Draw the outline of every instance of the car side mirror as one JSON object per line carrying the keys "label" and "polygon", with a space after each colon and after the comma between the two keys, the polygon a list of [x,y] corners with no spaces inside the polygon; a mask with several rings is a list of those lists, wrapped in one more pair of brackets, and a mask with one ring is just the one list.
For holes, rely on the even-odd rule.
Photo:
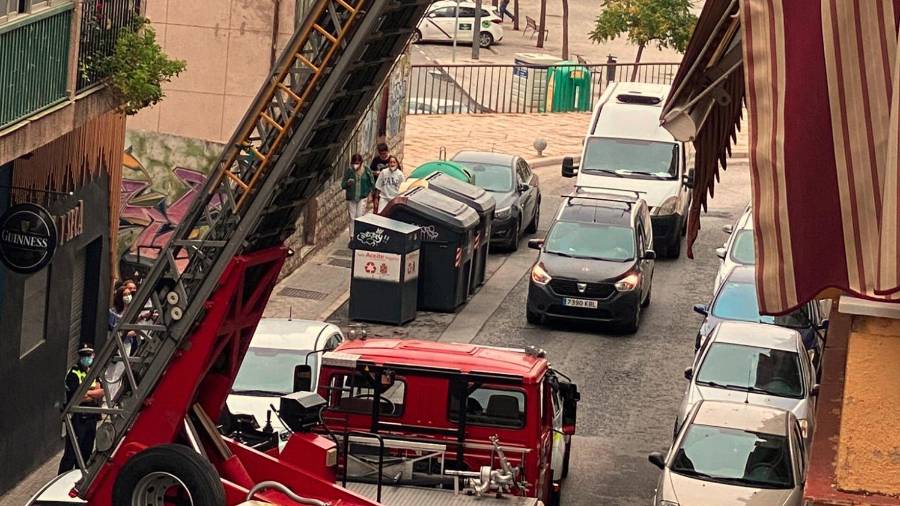
{"label": "car side mirror", "polygon": [[646,250],[642,258],[645,260],[655,260],[656,258],[656,254],[654,250]]}
{"label": "car side mirror", "polygon": [[729,235],[733,233],[733,225],[729,224],[722,227],[722,231],[727,234]]}
{"label": "car side mirror", "polygon": [[810,391],[810,395],[812,396],[816,396],[819,394],[820,390],[820,385],[818,384],[814,384],[816,385],[813,385]]}
{"label": "car side mirror", "polygon": [[660,469],[665,469],[665,460],[664,455],[660,452],[653,452],[648,455],[649,462],[653,464]]}
{"label": "car side mirror", "polygon": [[536,249],[539,250],[543,247],[544,243],[544,239],[530,239],[528,242],[528,247],[532,249]]}
{"label": "car side mirror", "polygon": [[520,193],[523,193],[527,191],[531,188],[528,184],[522,183],[518,185],[517,188]]}
{"label": "car side mirror", "polygon": [[307,364],[300,364],[295,366],[294,370],[293,387],[293,392],[311,391],[312,385],[312,367]]}
{"label": "car side mirror", "polygon": [[695,304],[693,307],[694,312],[704,316],[708,316],[709,312],[707,305],[703,304]]}
{"label": "car side mirror", "polygon": [[575,177],[576,171],[574,165],[574,158],[569,156],[563,158],[562,163],[562,168],[561,170],[562,176],[568,178]]}
{"label": "car side mirror", "polygon": [[684,370],[684,378],[687,380],[692,380],[693,376],[693,367],[689,367]]}
{"label": "car side mirror", "polygon": [[694,173],[690,171],[690,173],[684,175],[682,179],[684,186],[690,189],[693,189],[695,185]]}
{"label": "car side mirror", "polygon": [[716,251],[716,255],[719,259],[725,260],[727,251],[725,247],[720,247],[715,250]]}
{"label": "car side mirror", "polygon": [[579,391],[578,393],[577,385],[573,383],[560,382],[559,386],[562,399],[563,408],[562,419],[564,433],[570,435],[574,434],[577,420],[577,405],[581,398]]}
{"label": "car side mirror", "polygon": [[829,326],[829,320],[824,318],[818,326],[818,330],[823,331],[827,331]]}

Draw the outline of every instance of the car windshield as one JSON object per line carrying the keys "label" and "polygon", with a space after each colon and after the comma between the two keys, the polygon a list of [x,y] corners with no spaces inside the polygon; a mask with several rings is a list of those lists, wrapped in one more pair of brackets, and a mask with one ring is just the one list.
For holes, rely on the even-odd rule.
{"label": "car windshield", "polygon": [[752,230],[744,229],[736,232],[736,235],[732,244],[731,257],[734,262],[745,265],[755,265],[754,237]]}
{"label": "car windshield", "polygon": [[726,281],[721,288],[714,302],[711,312],[713,316],[723,319],[774,324],[792,328],[805,328],[811,324],[805,308],[801,308],[785,315],[776,317],[768,315],[761,315],[759,311],[755,283]]}
{"label": "car windshield", "polygon": [[287,350],[283,349],[251,347],[246,354],[233,386],[233,393],[240,393],[262,395],[281,395],[292,393],[293,387],[294,369],[296,365],[308,363],[315,372],[319,354],[314,353],[310,354],[307,362],[308,350]]}
{"label": "car windshield", "polygon": [[470,169],[473,179],[474,184],[488,191],[504,193],[512,191],[512,168],[510,165],[488,164],[483,164],[475,162],[463,162],[459,162]]}
{"label": "car windshield", "polygon": [[595,137],[588,140],[584,152],[584,158],[581,164],[581,172],[587,174],[612,174],[622,177],[635,177],[672,180],[677,177],[678,146],[676,143],[628,139],[606,138]]}
{"label": "car windshield", "polygon": [[712,344],[704,359],[696,378],[697,384],[773,395],[782,397],[803,398],[803,388],[798,353],[729,343],[716,342]]}
{"label": "car windshield", "polygon": [[627,262],[635,257],[635,240],[633,231],[625,227],[560,221],[554,224],[547,237],[545,252],[574,257]]}
{"label": "car windshield", "polygon": [[677,452],[670,468],[673,473],[711,481],[752,487],[784,489],[793,487],[792,468],[787,438],[782,436],[758,433],[735,429],[702,425],[693,425],[688,430]]}

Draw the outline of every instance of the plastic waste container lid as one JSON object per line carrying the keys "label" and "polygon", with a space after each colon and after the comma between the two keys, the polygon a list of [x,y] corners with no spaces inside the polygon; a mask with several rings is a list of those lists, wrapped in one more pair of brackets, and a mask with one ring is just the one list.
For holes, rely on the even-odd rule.
{"label": "plastic waste container lid", "polygon": [[467,204],[475,209],[478,213],[488,213],[496,207],[496,203],[492,195],[482,188],[456,179],[441,172],[436,172],[424,178],[430,188],[441,190],[459,197]]}
{"label": "plastic waste container lid", "polygon": [[390,211],[390,207],[399,206],[405,206],[446,226],[457,232],[461,232],[476,227],[480,221],[478,214],[473,208],[461,202],[424,187],[420,187],[411,189],[392,200],[385,211]]}
{"label": "plastic waste container lid", "polygon": [[369,213],[356,219],[356,221],[368,224],[403,234],[411,234],[421,227],[378,215],[373,213]]}
{"label": "plastic waste container lid", "polygon": [[472,183],[472,177],[467,167],[458,163],[451,161],[439,160],[437,161],[427,162],[419,166],[409,174],[409,178],[423,178],[435,172],[441,172],[457,179],[468,183]]}

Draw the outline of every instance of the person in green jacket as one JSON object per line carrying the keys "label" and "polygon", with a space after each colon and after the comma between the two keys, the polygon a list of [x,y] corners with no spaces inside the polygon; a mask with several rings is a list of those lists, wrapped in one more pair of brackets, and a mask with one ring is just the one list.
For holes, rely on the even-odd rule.
{"label": "person in green jacket", "polygon": [[374,178],[369,168],[364,166],[362,156],[358,154],[354,154],[351,158],[350,166],[346,168],[341,185],[344,190],[347,203],[350,220],[349,231],[351,241],[354,233],[354,220],[366,214],[368,201],[368,197],[372,191],[374,186]]}

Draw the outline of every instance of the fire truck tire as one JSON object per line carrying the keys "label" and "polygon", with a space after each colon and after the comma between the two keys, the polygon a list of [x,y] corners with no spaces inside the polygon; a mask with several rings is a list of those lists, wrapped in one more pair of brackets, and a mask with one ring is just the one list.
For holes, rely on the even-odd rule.
{"label": "fire truck tire", "polygon": [[219,476],[213,465],[186,446],[173,444],[148,448],[128,460],[122,468],[115,482],[112,497],[114,506],[130,506],[134,504],[163,504],[162,493],[174,486],[186,489],[190,495],[189,505],[198,506],[219,506],[226,503],[225,492]]}

